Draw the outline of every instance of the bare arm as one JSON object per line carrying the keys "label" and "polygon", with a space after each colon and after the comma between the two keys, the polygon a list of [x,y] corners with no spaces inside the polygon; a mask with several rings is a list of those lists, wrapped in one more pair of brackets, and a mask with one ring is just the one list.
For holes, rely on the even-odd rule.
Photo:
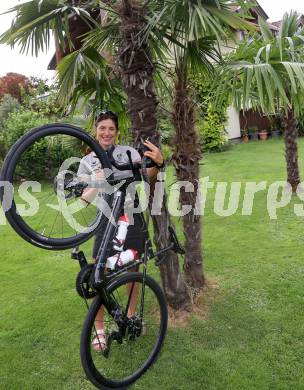
{"label": "bare arm", "polygon": [[[164,159],[161,152],[159,148],[149,141],[147,139],[145,142],[144,140],[144,145],[150,149],[150,150],[145,152],[144,155],[150,158],[159,166],[160,166],[164,163]],[[156,179],[157,174],[159,170],[159,167],[154,167],[150,168],[147,168],[147,172],[149,177],[151,181],[155,181]]]}

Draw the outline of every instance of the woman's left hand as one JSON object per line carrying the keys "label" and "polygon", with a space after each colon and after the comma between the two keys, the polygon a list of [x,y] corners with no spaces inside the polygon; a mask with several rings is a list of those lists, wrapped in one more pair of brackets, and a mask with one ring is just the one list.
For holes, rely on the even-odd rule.
{"label": "woman's left hand", "polygon": [[149,141],[147,139],[145,142],[144,140],[144,145],[150,149],[150,151],[147,151],[143,154],[146,156],[152,159],[156,164],[160,166],[163,164],[164,160],[164,159],[161,152],[159,148]]}

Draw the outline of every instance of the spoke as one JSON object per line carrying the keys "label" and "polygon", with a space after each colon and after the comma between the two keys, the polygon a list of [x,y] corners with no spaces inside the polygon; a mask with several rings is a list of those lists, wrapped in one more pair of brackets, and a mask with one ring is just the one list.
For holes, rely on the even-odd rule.
{"label": "spoke", "polygon": [[52,232],[58,217],[59,213],[59,211],[58,211],[54,220],[51,230],[49,234],[51,235]]}
{"label": "spoke", "polygon": [[87,221],[82,210],[80,210],[82,216],[84,220],[86,228],[88,227]]}
{"label": "spoke", "polygon": [[50,191],[45,194],[43,194],[41,198],[39,197],[37,197],[37,199],[40,203],[43,199],[44,200],[49,198],[51,194],[54,194],[53,191]]}
{"label": "spoke", "polygon": [[76,227],[73,215],[72,218],[72,219],[74,227],[74,232],[75,232],[74,236],[78,235],[77,234]]}
{"label": "spoke", "polygon": [[[46,216],[50,210],[50,208],[49,207],[45,207],[45,210],[41,217],[37,226],[35,229],[35,230],[39,232],[42,221],[45,220],[47,221],[45,217],[46,217]],[[44,231],[43,233],[40,234],[44,235]]]}
{"label": "spoke", "polygon": [[[97,354],[93,352],[94,348],[91,348],[91,355],[95,366],[102,376],[106,378],[119,381],[131,375],[143,367],[146,361],[150,358],[151,352],[158,341],[161,323],[161,311],[160,313],[157,297],[147,284],[145,287],[144,313],[147,320],[142,322],[143,329],[138,337],[131,326],[127,328],[127,332],[120,345],[118,340],[113,339],[111,345],[109,345],[109,355]],[[132,278],[130,282],[126,282],[122,285],[114,289],[110,294],[114,306],[116,305],[124,311],[130,309],[134,303],[135,308],[133,320],[135,325],[140,326],[142,319],[138,316],[141,310],[142,280],[135,279],[136,281]],[[112,317],[102,305],[100,309],[104,309],[104,317],[94,321],[91,325],[91,344],[95,336],[96,328],[104,328],[107,337],[115,332],[119,331],[119,327]],[[128,364],[124,363],[127,358]],[[135,299],[136,294],[136,303]]]}

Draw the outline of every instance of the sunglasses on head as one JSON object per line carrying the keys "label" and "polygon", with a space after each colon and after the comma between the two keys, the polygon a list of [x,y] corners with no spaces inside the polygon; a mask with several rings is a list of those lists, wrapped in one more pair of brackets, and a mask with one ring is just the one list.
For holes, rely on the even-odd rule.
{"label": "sunglasses on head", "polygon": [[96,121],[101,117],[105,115],[108,115],[113,117],[117,122],[118,118],[117,114],[112,111],[108,110],[103,110],[99,112],[98,113],[95,117],[95,121]]}

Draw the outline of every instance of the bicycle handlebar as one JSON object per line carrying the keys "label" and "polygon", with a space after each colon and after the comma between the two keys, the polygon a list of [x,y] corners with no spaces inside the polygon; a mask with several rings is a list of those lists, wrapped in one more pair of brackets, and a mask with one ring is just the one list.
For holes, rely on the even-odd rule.
{"label": "bicycle handlebar", "polygon": [[[119,164],[113,159],[109,159],[110,163],[117,169],[121,171],[127,170],[131,170],[135,169],[135,170],[139,170],[140,169],[145,165],[146,168],[150,168],[156,166],[157,166],[157,164],[151,160],[149,161],[146,160],[149,159],[145,156],[143,158],[143,162],[132,162],[132,165],[129,163]],[[145,161],[147,161],[146,164]],[[133,169],[132,169],[132,167],[133,165]]]}

